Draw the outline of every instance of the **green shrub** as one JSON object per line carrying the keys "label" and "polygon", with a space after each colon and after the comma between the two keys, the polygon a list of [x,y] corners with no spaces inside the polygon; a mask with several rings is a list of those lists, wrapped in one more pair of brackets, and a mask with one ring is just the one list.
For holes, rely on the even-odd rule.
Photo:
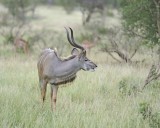
{"label": "green shrub", "polygon": [[153,114],[152,115],[150,118],[149,122],[149,126],[152,128],[160,128],[160,113],[158,112],[157,112]]}
{"label": "green shrub", "polygon": [[107,28],[103,27],[99,27],[97,30],[99,34],[103,34],[103,35],[107,34],[108,30],[107,32]]}
{"label": "green shrub", "polygon": [[81,42],[83,42],[85,40],[91,40],[92,38],[92,34],[88,33],[90,32],[84,32],[86,33],[82,33],[79,35],[77,40]]}
{"label": "green shrub", "polygon": [[150,104],[146,102],[143,102],[139,104],[139,112],[142,116],[145,121],[146,119],[149,120],[149,124],[150,128],[160,128],[160,112],[157,112],[153,113],[153,109],[150,105]]}
{"label": "green shrub", "polygon": [[151,117],[152,112],[152,108],[151,108],[149,103],[145,102],[143,102],[139,104],[139,113],[142,115],[143,119],[146,119]]}
{"label": "green shrub", "polygon": [[123,79],[118,83],[119,91],[121,95],[130,95],[135,94],[133,95],[137,94],[137,93],[139,89],[138,88],[138,84],[136,80],[128,78],[125,78]]}
{"label": "green shrub", "polygon": [[155,81],[151,83],[151,87],[155,88],[156,89],[160,89],[160,81],[156,80]]}

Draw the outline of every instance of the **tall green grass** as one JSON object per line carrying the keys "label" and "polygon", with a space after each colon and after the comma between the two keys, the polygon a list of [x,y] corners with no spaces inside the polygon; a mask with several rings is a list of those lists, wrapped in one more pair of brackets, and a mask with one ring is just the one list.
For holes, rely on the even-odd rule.
{"label": "tall green grass", "polygon": [[158,91],[154,89],[147,89],[143,92],[140,92],[136,95],[128,95],[122,96],[119,91],[119,87],[118,85],[120,81],[129,76],[133,79],[137,80],[137,86],[141,86],[146,75],[147,69],[143,68],[134,67],[126,65],[104,65],[98,64],[98,69],[94,72],[88,72],[80,71],[77,78],[75,82],[65,87],[60,87],[58,93],[57,108],[56,112],[51,112],[50,101],[50,84],[47,89],[48,89],[47,94],[46,101],[43,108],[40,100],[40,93],[38,85],[38,78],[36,66],[36,61],[33,59],[25,59],[21,57],[14,58],[9,58],[1,61],[0,64],[1,69],[0,74],[0,127],[4,128],[9,127],[7,128],[14,127],[19,128],[23,127],[44,128],[56,127],[61,128],[90,128],[101,128],[105,127],[116,128],[136,128],[149,127],[149,123],[138,113],[139,103],[143,102],[147,102],[151,103],[154,108],[158,110],[158,98],[160,95]]}

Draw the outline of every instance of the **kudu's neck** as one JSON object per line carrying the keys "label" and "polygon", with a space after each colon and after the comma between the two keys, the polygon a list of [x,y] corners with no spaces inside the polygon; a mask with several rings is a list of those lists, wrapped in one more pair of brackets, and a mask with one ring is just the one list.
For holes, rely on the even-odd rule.
{"label": "kudu's neck", "polygon": [[67,60],[63,61],[65,60],[60,60],[59,66],[56,70],[57,72],[57,76],[61,77],[65,77],[74,75],[81,69],[80,66],[79,61],[77,57],[74,57],[74,58]]}

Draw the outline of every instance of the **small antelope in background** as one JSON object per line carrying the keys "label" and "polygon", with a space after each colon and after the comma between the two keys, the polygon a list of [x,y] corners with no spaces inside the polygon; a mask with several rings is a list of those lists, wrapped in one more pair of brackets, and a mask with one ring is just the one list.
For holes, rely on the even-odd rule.
{"label": "small antelope in background", "polygon": [[70,44],[74,47],[71,52],[71,56],[65,59],[60,58],[54,50],[50,49],[45,49],[41,54],[37,64],[39,79],[39,84],[41,92],[42,100],[44,102],[46,94],[46,88],[48,83],[52,84],[51,85],[51,108],[55,110],[56,109],[56,105],[57,93],[59,85],[69,83],[67,82],[72,82],[76,77],[76,73],[82,69],[82,70],[89,71],[94,71],[97,66],[97,65],[90,60],[86,57],[86,50],[80,45],[75,42],[73,34],[73,31],[70,27],[71,35],[70,37],[69,32],[65,27],[67,34],[67,38]]}
{"label": "small antelope in background", "polygon": [[29,45],[27,41],[19,37],[16,37],[14,40],[14,46],[16,51],[20,50],[18,49],[24,50],[22,51],[26,54],[28,54],[29,50]]}
{"label": "small antelope in background", "polygon": [[91,49],[97,45],[98,41],[100,41],[100,37],[94,34],[93,35],[93,39],[89,41],[90,40],[84,40],[82,43],[82,47],[83,45],[84,49],[90,53]]}

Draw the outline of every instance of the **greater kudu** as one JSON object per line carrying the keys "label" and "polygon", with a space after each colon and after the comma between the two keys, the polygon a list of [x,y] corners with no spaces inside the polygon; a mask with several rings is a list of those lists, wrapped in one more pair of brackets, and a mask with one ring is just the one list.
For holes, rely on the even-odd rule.
{"label": "greater kudu", "polygon": [[[96,64],[89,60],[86,56],[86,50],[80,45],[75,42],[73,35],[73,31],[70,27],[71,35],[71,37],[70,38],[69,32],[65,27],[67,34],[67,38],[70,44],[74,47],[72,51],[71,52],[71,56],[66,59],[61,59],[54,50],[50,49],[45,49],[41,54],[37,64],[39,77],[39,84],[41,91],[42,100],[44,103],[46,92],[47,83],[50,83],[51,85],[51,108],[55,110],[56,108],[56,100],[58,88],[59,85],[71,82],[76,78],[76,73],[80,70],[82,69],[86,71],[94,71],[94,70],[97,66]],[[80,51],[80,53],[78,49],[82,50]]]}

